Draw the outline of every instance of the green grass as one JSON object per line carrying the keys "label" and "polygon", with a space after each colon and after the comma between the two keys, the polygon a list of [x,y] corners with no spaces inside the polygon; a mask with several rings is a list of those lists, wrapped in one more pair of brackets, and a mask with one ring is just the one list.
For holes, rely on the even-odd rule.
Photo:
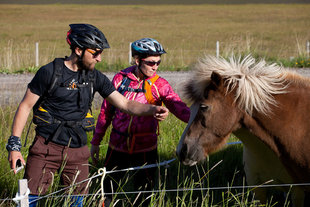
{"label": "green grass", "polygon": [[[0,141],[1,143],[0,148],[1,152],[0,161],[1,166],[0,171],[0,189],[2,189],[0,192],[0,198],[11,198],[15,197],[15,193],[17,190],[17,183],[18,179],[22,179],[22,173],[18,173],[15,177],[13,173],[10,168],[8,160],[8,156],[7,151],[5,147],[8,138],[11,134],[11,128],[16,108],[18,107],[14,106],[9,106],[4,108],[0,107],[0,123],[1,121],[0,130],[0,134],[1,136]],[[23,147],[22,153],[27,156],[27,149]]]}

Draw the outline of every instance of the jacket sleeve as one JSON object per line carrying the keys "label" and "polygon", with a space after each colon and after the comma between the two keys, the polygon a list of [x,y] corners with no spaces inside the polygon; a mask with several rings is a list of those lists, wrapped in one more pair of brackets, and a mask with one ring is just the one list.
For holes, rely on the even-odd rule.
{"label": "jacket sleeve", "polygon": [[175,93],[173,89],[169,83],[164,79],[162,77],[160,82],[159,89],[159,93],[163,102],[168,109],[173,114],[179,119],[187,123],[190,117],[190,110],[187,106],[181,99],[177,93]]}
{"label": "jacket sleeve", "polygon": [[101,107],[100,113],[98,117],[95,131],[91,144],[95,145],[99,145],[103,138],[105,134],[107,129],[110,125],[112,121],[112,118],[114,114],[114,110],[112,109],[113,107],[108,101],[104,100]]}
{"label": "jacket sleeve", "polygon": [[[107,100],[104,100],[101,107],[100,113],[98,117],[96,127],[95,132],[92,139],[91,144],[95,145],[99,145],[103,138],[105,134],[107,129],[110,125],[115,112],[115,107],[110,104]],[[113,84],[116,89],[116,83],[119,78],[120,80],[120,76],[122,76],[118,74],[116,75],[115,75],[112,81]]]}

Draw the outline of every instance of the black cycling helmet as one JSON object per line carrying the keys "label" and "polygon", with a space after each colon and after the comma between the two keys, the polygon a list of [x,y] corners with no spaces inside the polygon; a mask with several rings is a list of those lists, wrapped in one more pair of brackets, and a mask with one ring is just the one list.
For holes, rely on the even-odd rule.
{"label": "black cycling helmet", "polygon": [[144,56],[157,55],[161,55],[165,53],[167,53],[166,52],[162,46],[157,40],[150,38],[143,38],[138,40],[137,40],[131,44],[132,56],[138,55],[139,56]]}
{"label": "black cycling helmet", "polygon": [[69,25],[71,29],[67,32],[67,37],[66,39],[72,50],[76,47],[78,47],[84,50],[88,48],[94,49],[98,49],[102,50],[106,48],[110,48],[110,47],[107,40],[104,35],[99,29],[92,25],[88,24],[71,24]]}

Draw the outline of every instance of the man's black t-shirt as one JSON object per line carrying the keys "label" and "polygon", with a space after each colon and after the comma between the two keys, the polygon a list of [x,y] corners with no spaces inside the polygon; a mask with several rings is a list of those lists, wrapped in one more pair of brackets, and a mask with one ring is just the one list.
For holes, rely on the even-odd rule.
{"label": "man's black t-shirt", "polygon": [[[61,85],[56,86],[51,96],[47,97],[42,104],[42,107],[58,120],[63,121],[81,121],[86,115],[89,109],[90,95],[90,87],[76,87],[77,85],[90,81],[83,80],[82,71],[75,72],[69,69],[63,63],[62,75],[57,82]],[[39,95],[41,97],[46,94],[50,87],[54,70],[53,62],[52,62],[40,68],[28,86],[32,93]],[[55,142],[64,146],[68,145],[70,139],[70,147],[81,147],[87,143],[87,134],[81,126],[75,129],[65,126]],[[94,92],[98,91],[103,98],[105,98],[111,94],[115,89],[110,80],[103,74],[95,69],[94,74],[95,79],[94,84]],[[51,138],[59,124],[52,124],[47,127],[45,126],[37,126],[36,131],[38,134],[47,139]],[[82,136],[82,139],[79,137]]]}

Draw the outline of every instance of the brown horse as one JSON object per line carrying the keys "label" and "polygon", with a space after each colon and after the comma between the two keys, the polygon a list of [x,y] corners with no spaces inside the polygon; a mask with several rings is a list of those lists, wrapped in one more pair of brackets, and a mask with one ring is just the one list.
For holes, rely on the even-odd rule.
{"label": "brown horse", "polygon": [[[182,162],[187,165],[193,165],[203,160],[211,153],[223,147],[232,132],[244,143],[244,162],[248,185],[261,184],[271,179],[278,183],[310,183],[310,142],[310,79],[284,69],[276,64],[268,64],[263,60],[256,62],[253,57],[238,58],[232,57],[228,60],[208,56],[199,60],[193,69],[193,77],[185,84],[185,96],[194,103],[191,108],[191,118],[182,136],[177,149],[177,155]],[[293,203],[297,206],[309,206],[309,198],[310,186],[302,185],[293,189]],[[256,192],[263,203],[265,198],[263,192]]]}

